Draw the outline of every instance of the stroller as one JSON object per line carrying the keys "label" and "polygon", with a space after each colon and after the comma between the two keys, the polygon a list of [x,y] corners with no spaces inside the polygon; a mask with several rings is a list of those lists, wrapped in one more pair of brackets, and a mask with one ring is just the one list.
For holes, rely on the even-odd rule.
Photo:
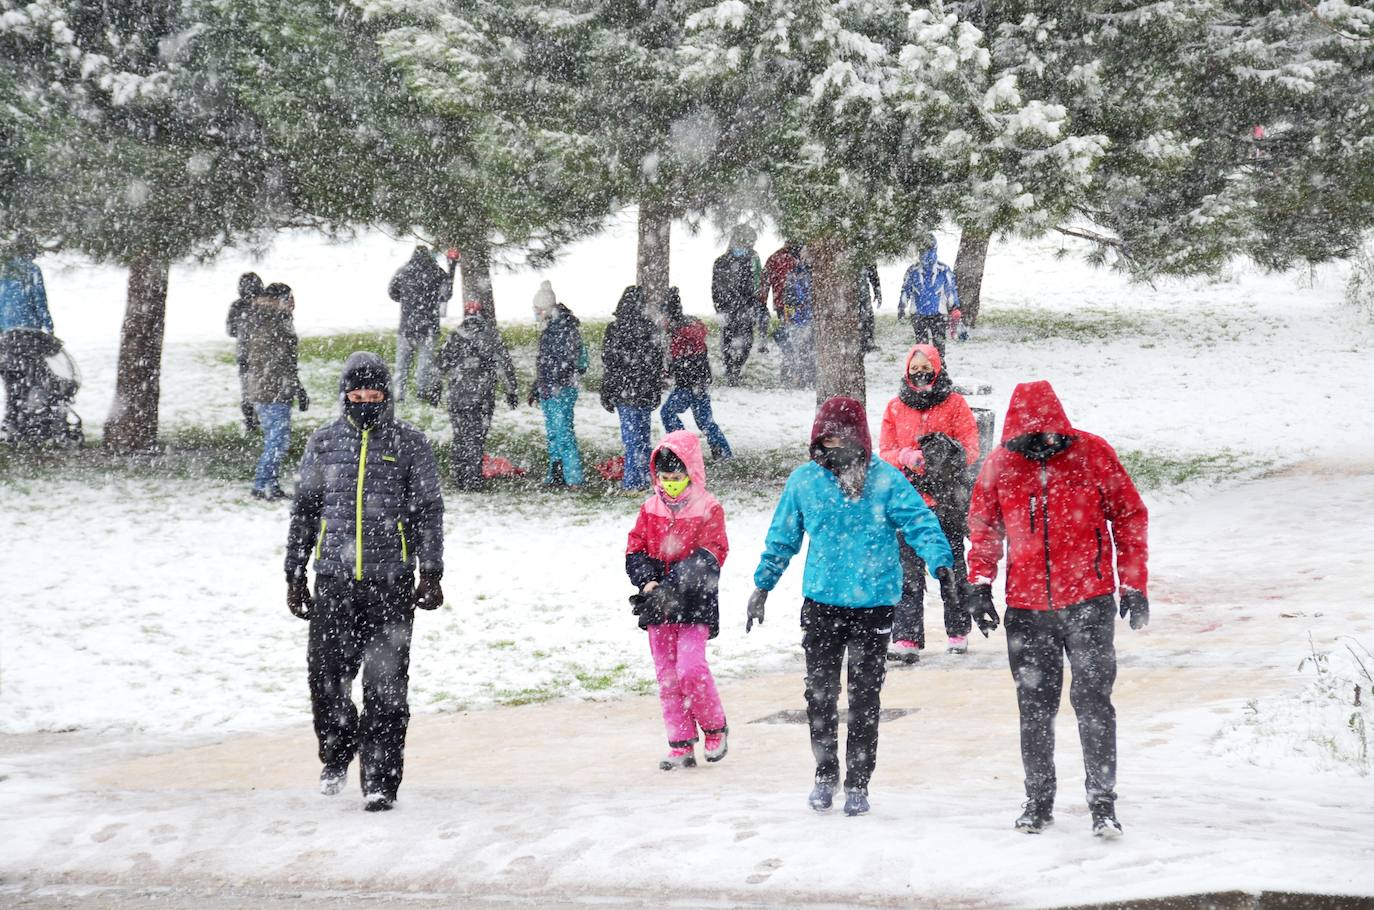
{"label": "stroller", "polygon": [[0,426],[0,442],[11,444],[48,445],[79,448],[85,439],[81,419],[71,407],[80,385],[80,375],[75,363],[58,338],[45,332],[31,329],[14,329],[0,334],[0,376],[6,388],[6,408],[3,422]]}

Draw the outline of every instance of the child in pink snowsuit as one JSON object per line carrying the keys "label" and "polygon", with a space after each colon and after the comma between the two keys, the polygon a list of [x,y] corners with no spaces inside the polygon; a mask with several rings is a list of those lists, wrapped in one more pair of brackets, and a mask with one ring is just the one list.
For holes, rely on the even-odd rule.
{"label": "child in pink snowsuit", "polygon": [[726,754],[728,733],[723,707],[706,659],[705,643],[719,632],[718,586],[720,570],[728,551],[723,507],[706,489],[705,468],[697,435],[684,430],[667,434],[650,456],[649,469],[654,489],[641,508],[627,543],[626,572],[640,592],[631,598],[641,628],[646,629],[655,666],[670,752],[660,765],[663,770],[695,766],[694,746],[699,728],[704,736],[704,756],[709,763],[721,760]]}

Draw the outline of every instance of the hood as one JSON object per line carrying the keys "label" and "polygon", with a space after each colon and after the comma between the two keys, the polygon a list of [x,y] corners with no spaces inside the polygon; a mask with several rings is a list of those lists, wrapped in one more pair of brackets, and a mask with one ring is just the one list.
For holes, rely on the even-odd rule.
{"label": "hood", "polygon": [[660,451],[667,449],[674,453],[686,465],[688,475],[691,481],[688,491],[706,489],[706,471],[701,449],[701,444],[696,434],[686,430],[679,430],[665,435],[651,454],[649,461],[649,469],[654,489],[658,493],[662,493],[656,469],[657,458]]}
{"label": "hood", "polygon": [[905,382],[910,383],[906,378],[909,374],[911,362],[918,353],[924,355],[930,362],[937,378],[943,373],[942,360],[938,351],[934,346],[926,344],[915,344],[909,351],[904,361],[903,368],[903,377]]}
{"label": "hood", "polygon": [[822,438],[833,435],[858,441],[866,456],[872,455],[872,442],[867,419],[863,405],[855,399],[841,396],[837,396],[829,399],[820,406],[814,421],[811,436],[811,449],[815,448]]}
{"label": "hood", "polygon": [[557,302],[556,296],[549,280],[543,280],[533,297],[533,307],[537,310],[548,310],[553,308]]}
{"label": "hood", "polygon": [[1049,382],[1042,380],[1019,384],[1014,388],[1003,427],[1001,439],[1003,443],[1024,435],[1045,433],[1061,435],[1071,435],[1073,430],[1061,403]]}
{"label": "hood", "polygon": [[616,320],[645,315],[645,302],[641,288],[635,284],[625,288],[619,300],[613,316]]}
{"label": "hood", "polygon": [[932,272],[938,261],[938,256],[936,247],[932,246],[921,252],[921,265],[923,270],[928,273]]}

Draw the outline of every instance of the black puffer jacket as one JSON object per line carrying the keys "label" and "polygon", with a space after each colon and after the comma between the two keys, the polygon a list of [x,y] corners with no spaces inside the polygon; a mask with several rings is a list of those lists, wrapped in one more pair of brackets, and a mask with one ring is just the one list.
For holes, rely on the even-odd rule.
{"label": "black puffer jacket", "polygon": [[[344,416],[315,432],[309,440],[300,467],[289,532],[285,568],[288,580],[302,577],[313,551],[317,575],[396,583],[412,579],[415,572],[441,577],[443,570],[443,504],[437,464],[429,441],[417,428],[395,420],[389,412],[373,430],[362,432]],[[386,376],[386,366],[376,354],[361,352],[349,356],[343,373],[365,366]]]}
{"label": "black puffer jacket", "polygon": [[454,276],[452,271],[447,272],[435,263],[432,257],[425,251],[417,249],[409,261],[396,272],[389,285],[389,297],[401,304],[399,333],[408,337],[421,337],[439,332],[440,316],[440,305],[452,297]]}
{"label": "black puffer jacket", "polygon": [[497,328],[479,314],[471,314],[447,336],[439,358],[439,366],[448,385],[448,406],[450,411],[492,413],[494,409],[495,387],[499,375],[510,402],[516,402],[516,377],[513,362]]}
{"label": "black puffer jacket", "polygon": [[641,408],[657,406],[661,400],[664,369],[664,353],[661,332],[647,316],[641,290],[633,285],[624,292],[615,312],[615,318],[606,331],[603,344],[603,372],[601,401],[608,410],[622,405]]}

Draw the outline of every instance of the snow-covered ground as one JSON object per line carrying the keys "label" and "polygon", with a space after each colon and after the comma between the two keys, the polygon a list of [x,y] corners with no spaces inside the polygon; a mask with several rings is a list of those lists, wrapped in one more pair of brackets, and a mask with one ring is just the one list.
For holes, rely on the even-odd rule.
{"label": "snow-covered ground", "polygon": [[[807,782],[804,738],[740,724],[732,757],[709,774],[663,782],[649,772],[660,734],[651,698],[629,698],[650,687],[650,660],[628,612],[620,553],[635,501],[530,493],[448,497],[448,606],[417,621],[412,680],[414,754],[401,810],[385,822],[309,795],[314,772],[304,675],[304,626],[285,612],[280,562],[287,510],[246,500],[246,483],[127,472],[0,477],[0,508],[10,532],[0,562],[9,590],[0,620],[0,881],[58,881],[596,895],[674,893],[687,903],[928,900],[931,905],[1050,905],[1219,888],[1268,887],[1374,894],[1374,777],[1359,773],[1357,732],[1344,689],[1298,663],[1316,647],[1348,683],[1360,680],[1342,635],[1374,648],[1368,573],[1374,491],[1374,412],[1369,407],[1372,329],[1340,305],[1342,269],[1275,277],[1240,268],[1227,280],[1138,287],[1056,255],[1059,243],[1013,243],[993,248],[984,307],[1000,319],[949,357],[954,374],[994,385],[980,403],[1001,413],[1015,381],[1050,378],[1075,422],[1145,462],[1226,454],[1237,475],[1150,490],[1154,624],[1143,634],[1121,628],[1122,810],[1129,837],[1107,849],[1085,836],[1071,715],[1060,729],[1061,826],[1039,840],[1010,835],[1019,789],[1013,706],[1000,633],[959,664],[941,656],[891,677],[894,696],[920,701],[922,713],[886,727],[872,818],[817,821],[799,805]],[[162,409],[166,427],[229,423],[236,419],[235,382],[222,322],[237,274],[248,267],[295,286],[302,335],[392,326],[395,312],[383,288],[409,247],[375,235],[341,247],[289,236],[264,259],[173,271]],[[722,579],[725,627],[710,653],[731,705],[799,707],[795,614],[801,567],[784,578],[767,624],[744,637],[739,621],[775,490],[724,490],[733,550]],[[79,408],[97,425],[110,400],[123,286],[117,271],[73,265],[47,269],[55,319],[86,374]],[[740,452],[802,451],[813,405],[807,392],[717,388],[717,416]],[[583,244],[549,277],[579,315],[608,314],[634,266],[630,230]],[[883,351],[869,358],[871,418],[878,418],[908,336],[891,322],[901,264],[884,267]],[[672,261],[690,309],[704,313],[713,238],[678,237]],[[497,275],[498,315],[523,320],[539,274]],[[612,419],[584,395],[578,430],[608,449],[617,439]],[[320,374],[318,404],[303,423],[325,420],[328,375]],[[536,417],[525,408],[497,423],[533,431]],[[594,700],[468,711],[562,696]],[[1063,334],[1038,337],[1048,320]]]}

